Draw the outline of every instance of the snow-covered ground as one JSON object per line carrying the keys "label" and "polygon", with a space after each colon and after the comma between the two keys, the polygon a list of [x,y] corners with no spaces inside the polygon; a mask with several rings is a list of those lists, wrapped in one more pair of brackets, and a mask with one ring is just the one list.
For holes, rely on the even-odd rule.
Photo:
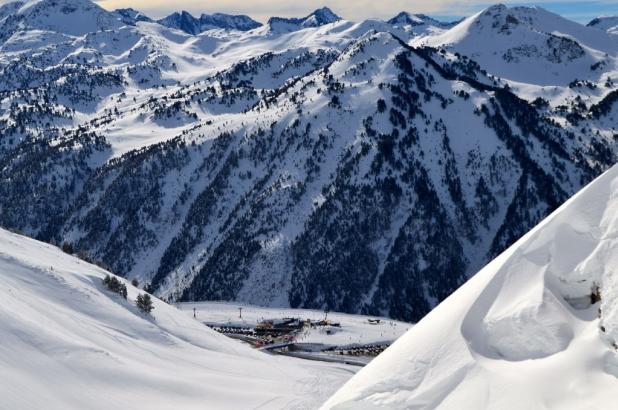
{"label": "snow-covered ground", "polygon": [[[413,324],[382,318],[378,318],[371,316],[355,315],[333,312],[329,312],[326,317],[330,322],[339,324],[340,328],[329,326],[330,335],[325,327],[305,329],[296,341],[302,343],[316,343],[342,346],[356,344],[361,345],[394,341],[411,328]],[[280,308],[266,308],[227,302],[198,302],[196,303],[183,303],[177,305],[181,310],[185,311],[192,317],[195,307],[197,319],[206,323],[246,327],[253,327],[258,323],[268,319],[299,318],[303,320],[310,319],[313,323],[325,319],[325,312],[316,310]],[[380,324],[371,324],[368,319],[380,319]],[[240,312],[238,307],[242,307],[242,318],[239,317]]]}
{"label": "snow-covered ground", "polygon": [[0,409],[13,409],[151,409],[314,409],[357,370],[353,367],[266,355],[216,333],[185,313],[156,299],[152,317],[139,313],[133,302],[140,291],[127,283],[128,300],[106,290],[102,283],[105,271],[62,252],[57,248],[0,229]]}
{"label": "snow-covered ground", "polygon": [[[569,97],[569,83],[575,79],[586,80],[601,84],[607,76],[614,77],[617,69],[616,56],[618,44],[614,35],[589,28],[539,7],[515,7],[509,8],[503,5],[496,5],[467,18],[451,29],[437,35],[414,38],[412,42],[417,45],[443,46],[470,57],[491,73],[508,81],[517,91],[518,95],[533,99],[540,95],[556,103],[563,103],[565,98]],[[603,70],[591,69],[595,64],[604,66]],[[561,95],[551,95],[559,89],[563,90]]]}
{"label": "snow-covered ground", "polygon": [[[618,166],[614,166],[564,205],[488,265],[375,360],[362,370],[324,405],[323,409],[488,409],[497,410],[520,409],[592,409],[613,408],[618,397],[618,303]],[[598,286],[602,300],[591,305],[591,296]]]}

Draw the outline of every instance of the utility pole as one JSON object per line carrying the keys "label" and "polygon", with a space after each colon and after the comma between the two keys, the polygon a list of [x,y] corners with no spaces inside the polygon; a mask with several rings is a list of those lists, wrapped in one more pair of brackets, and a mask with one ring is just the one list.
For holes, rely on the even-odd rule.
{"label": "utility pole", "polygon": [[238,308],[239,310],[239,318],[242,319],[242,309],[244,308],[240,307]]}
{"label": "utility pole", "polygon": [[196,309],[194,306],[193,311],[193,315],[195,319],[196,317]]}

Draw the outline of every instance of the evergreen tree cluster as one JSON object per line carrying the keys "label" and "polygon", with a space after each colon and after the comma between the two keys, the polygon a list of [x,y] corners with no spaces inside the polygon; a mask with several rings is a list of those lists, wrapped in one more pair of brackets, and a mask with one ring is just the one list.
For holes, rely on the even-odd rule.
{"label": "evergreen tree cluster", "polygon": [[154,308],[151,297],[149,294],[145,293],[146,294],[139,294],[136,299],[136,306],[143,312],[147,314],[150,314]]}
{"label": "evergreen tree cluster", "polygon": [[107,289],[120,295],[125,299],[127,298],[127,289],[125,284],[124,284],[114,276],[106,275],[102,282],[106,285]]}

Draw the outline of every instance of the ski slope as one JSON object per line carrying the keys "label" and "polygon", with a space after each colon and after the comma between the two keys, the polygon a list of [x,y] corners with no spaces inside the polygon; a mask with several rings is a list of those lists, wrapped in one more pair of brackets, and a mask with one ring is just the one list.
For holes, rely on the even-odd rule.
{"label": "ski slope", "polygon": [[[488,409],[499,410],[522,409],[592,409],[611,408],[618,397],[618,357],[616,352],[618,336],[618,238],[618,166],[614,166],[569,201],[483,269],[369,365],[362,370],[324,405],[322,409]],[[591,294],[596,286],[600,287],[601,301],[591,305]]]}
{"label": "ski slope", "polygon": [[128,284],[128,301],[106,290],[102,283],[105,271],[66,254],[55,247],[0,230],[0,409],[54,409],[231,409],[289,409],[316,408],[355,371],[345,366],[271,356],[255,351],[212,331],[183,312],[158,300],[154,300],[155,309],[151,318],[139,312],[133,302],[140,291]]}

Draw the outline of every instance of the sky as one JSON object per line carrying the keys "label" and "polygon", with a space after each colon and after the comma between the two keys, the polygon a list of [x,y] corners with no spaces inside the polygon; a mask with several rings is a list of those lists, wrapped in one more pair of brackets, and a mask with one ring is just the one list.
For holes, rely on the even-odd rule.
{"label": "sky", "polygon": [[[491,2],[474,0],[295,0],[177,0],[173,2],[166,0],[97,0],[99,4],[108,9],[131,7],[139,10],[154,18],[162,17],[179,10],[186,10],[194,14],[221,12],[235,14],[247,14],[259,21],[265,22],[270,16],[280,16],[284,17],[303,16],[320,7],[327,6],[343,18],[356,21],[368,18],[389,18],[401,11],[429,14],[444,19],[450,19],[468,16],[492,4]],[[502,3],[513,5],[539,5],[574,20],[584,23],[599,15],[618,15],[618,0],[564,0],[560,1],[548,0],[540,0],[532,3],[503,0]]]}

